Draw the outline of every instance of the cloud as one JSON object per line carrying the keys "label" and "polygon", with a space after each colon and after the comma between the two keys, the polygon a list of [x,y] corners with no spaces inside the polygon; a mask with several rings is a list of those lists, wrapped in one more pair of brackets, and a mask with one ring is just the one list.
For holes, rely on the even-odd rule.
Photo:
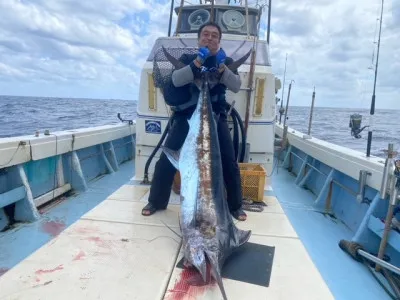
{"label": "cloud", "polygon": [[77,16],[60,12],[48,11],[44,10],[37,4],[33,4],[11,0],[5,0],[0,3],[0,11],[6,12],[0,20],[0,25],[13,29],[13,34],[29,35],[27,36],[37,37],[60,41],[73,45],[82,46],[88,46],[96,48],[100,47],[111,50],[115,49],[128,50],[132,45],[132,39],[129,31],[123,29],[107,20],[100,20],[97,22],[90,23],[90,18],[81,19]]}
{"label": "cloud", "polygon": [[[141,69],[156,39],[167,35],[169,20],[170,0],[98,0],[94,1],[60,0],[55,1],[39,0],[1,0],[0,5],[0,87],[3,94],[25,95],[91,97],[137,99]],[[272,2],[270,50],[273,72],[283,81],[286,52],[288,56],[284,99],[286,100],[289,82],[293,80],[290,104],[295,105],[309,105],[314,85],[316,89],[316,106],[368,107],[372,93],[375,62],[377,52],[376,47],[379,25],[380,2],[376,0],[354,1],[341,0],[297,1],[282,0]],[[400,72],[400,29],[400,1],[393,1],[393,5],[385,4],[376,93],[377,97],[377,107],[400,108],[399,101],[400,82],[394,76]],[[264,36],[267,20],[267,11],[265,9],[262,28]],[[174,15],[172,30],[173,34],[176,20]]]}
{"label": "cloud", "polygon": [[[320,1],[316,4],[311,1],[293,1],[281,0],[273,12],[273,17],[271,21],[271,48],[273,69],[279,78],[283,79],[285,60],[285,54],[288,53],[285,92],[284,98],[286,102],[289,81],[293,79],[290,104],[295,105],[310,105],[313,87],[316,87],[316,105],[323,106],[359,107],[365,108],[369,107],[372,94],[374,73],[377,52],[376,43],[378,39],[379,23],[376,19],[380,17],[380,1],[370,0],[353,2],[349,1]],[[400,88],[400,81],[395,79],[394,74],[400,70],[395,58],[399,56],[398,52],[400,36],[399,26],[392,19],[392,6],[386,4],[384,12],[376,94],[377,99],[376,106],[384,108],[400,108],[398,100]]]}
{"label": "cloud", "polygon": [[[142,0],[86,1],[68,0],[48,1],[42,0],[30,1],[5,0],[0,2],[0,53],[2,60],[0,67],[0,82],[3,94],[29,94],[28,88],[32,95],[41,95],[46,96],[46,92],[52,94],[52,89],[56,90],[55,85],[69,85],[73,95],[79,97],[82,92],[87,95],[87,89],[98,90],[99,86],[103,86],[106,92],[101,98],[114,97],[137,99],[132,93],[126,93],[127,88],[138,91],[140,69],[146,59],[148,48],[156,37],[146,29],[146,23],[150,21],[150,11],[149,6]],[[123,21],[128,15],[137,29],[125,25]],[[117,86],[121,85],[110,92],[109,86]],[[160,4],[155,4],[154,8],[160,9]]]}

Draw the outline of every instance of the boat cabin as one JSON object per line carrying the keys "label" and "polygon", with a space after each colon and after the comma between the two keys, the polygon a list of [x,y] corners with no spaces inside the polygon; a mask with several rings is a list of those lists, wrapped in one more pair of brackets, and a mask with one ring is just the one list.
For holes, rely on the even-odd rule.
{"label": "boat cabin", "polygon": [[[228,103],[232,105],[237,115],[231,114],[228,121],[232,129],[232,136],[239,162],[262,163],[268,174],[272,173],[274,146],[276,103],[276,94],[280,87],[280,82],[273,74],[268,44],[266,40],[261,38],[260,23],[262,19],[262,9],[254,7],[239,5],[221,5],[208,2],[204,4],[192,5],[183,3],[170,12],[177,15],[175,34],[157,38],[141,71],[139,99],[137,108],[136,133],[136,158],[135,179],[140,180],[151,181],[154,165],[160,154],[159,144],[162,138],[172,113],[171,109],[165,102],[161,92],[154,82],[153,74],[155,66],[161,70],[165,68],[171,68],[170,63],[160,55],[163,47],[172,53],[176,50],[185,51],[197,51],[197,31],[202,24],[211,20],[219,24],[222,30],[221,46],[229,57],[237,60],[251,50],[251,54],[238,70],[242,83],[239,93],[234,93],[228,90],[226,95]],[[172,16],[171,15],[169,32],[171,30]]]}

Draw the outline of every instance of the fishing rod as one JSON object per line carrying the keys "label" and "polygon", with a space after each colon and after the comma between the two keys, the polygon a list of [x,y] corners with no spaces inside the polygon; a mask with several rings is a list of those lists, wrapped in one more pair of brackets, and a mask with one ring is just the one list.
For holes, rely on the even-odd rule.
{"label": "fishing rod", "polygon": [[378,40],[377,53],[376,64],[375,69],[374,82],[373,93],[371,103],[370,111],[369,128],[368,134],[367,149],[366,156],[370,158],[371,145],[373,128],[372,130],[373,121],[373,117],[375,110],[375,96],[376,86],[377,76],[378,66],[379,56],[380,44],[381,34],[382,24],[383,12],[384,0],[382,0],[381,7],[380,27],[379,32]]}
{"label": "fishing rod", "polygon": [[283,103],[284,99],[283,101],[284,94],[285,80],[286,73],[287,57],[287,52],[286,54],[285,67],[283,80],[282,91],[281,102],[281,106],[279,110],[280,117],[279,120],[279,124],[281,124],[281,119],[284,112]]}

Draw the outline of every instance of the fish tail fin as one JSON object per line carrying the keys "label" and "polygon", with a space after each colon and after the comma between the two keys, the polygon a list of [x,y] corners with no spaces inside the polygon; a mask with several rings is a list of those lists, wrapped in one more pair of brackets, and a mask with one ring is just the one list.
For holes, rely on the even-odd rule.
{"label": "fish tail fin", "polygon": [[206,252],[206,255],[210,263],[211,269],[211,274],[217,282],[218,285],[224,300],[228,300],[223,283],[219,265],[218,262],[218,260],[215,254],[211,252]]}

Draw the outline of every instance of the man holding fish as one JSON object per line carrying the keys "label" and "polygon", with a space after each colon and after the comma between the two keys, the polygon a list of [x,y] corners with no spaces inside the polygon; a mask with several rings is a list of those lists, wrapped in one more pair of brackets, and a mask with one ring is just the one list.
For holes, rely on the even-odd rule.
{"label": "man holding fish", "polygon": [[[201,71],[203,67],[209,69],[213,68],[218,75],[209,79],[210,96],[212,104],[212,110],[217,116],[217,129],[221,155],[224,181],[226,186],[228,206],[232,216],[241,221],[246,220],[246,215],[242,208],[242,192],[240,178],[240,171],[234,154],[234,150],[227,122],[226,102],[225,95],[227,88],[237,94],[242,83],[236,69],[231,70],[227,67],[234,61],[228,57],[220,46],[222,32],[218,24],[210,22],[201,26],[198,32],[198,43],[199,49],[197,55],[183,55],[180,60],[185,66],[172,72],[173,89],[184,89],[184,97],[175,97],[175,103],[168,103],[174,111],[174,119],[164,146],[175,151],[179,151],[184,143],[189,130],[188,121],[196,108],[200,91],[201,78]],[[167,207],[176,170],[164,153],[162,153],[159,160],[156,164],[148,201],[149,202],[142,210],[143,215],[148,216]]]}

